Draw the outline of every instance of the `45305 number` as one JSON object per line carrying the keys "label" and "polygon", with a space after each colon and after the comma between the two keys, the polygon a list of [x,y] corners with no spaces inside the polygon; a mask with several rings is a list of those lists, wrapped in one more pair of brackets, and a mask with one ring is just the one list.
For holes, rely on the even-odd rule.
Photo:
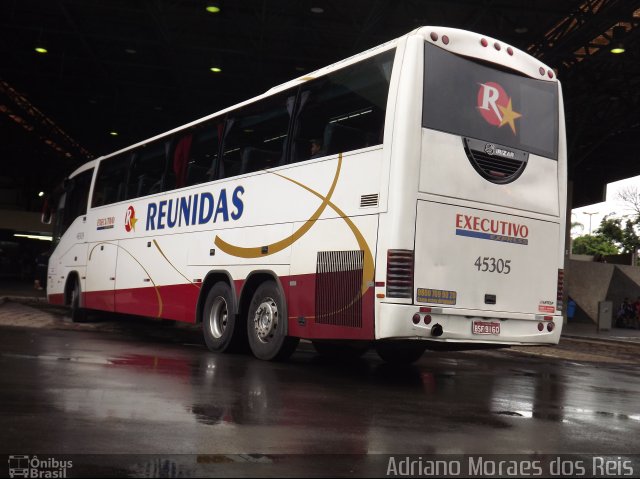
{"label": "45305 number", "polygon": [[479,256],[474,264],[479,272],[488,272],[492,273],[496,272],[500,274],[509,274],[511,270],[511,260],[507,260],[499,258],[489,257],[481,257]]}

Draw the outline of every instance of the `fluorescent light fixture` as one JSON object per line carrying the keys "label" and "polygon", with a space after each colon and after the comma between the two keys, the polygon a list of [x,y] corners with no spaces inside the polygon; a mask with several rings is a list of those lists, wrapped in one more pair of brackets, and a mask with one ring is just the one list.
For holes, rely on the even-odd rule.
{"label": "fluorescent light fixture", "polygon": [[215,73],[220,73],[222,71],[221,68],[217,67],[211,67],[210,70],[211,71]]}
{"label": "fluorescent light fixture", "polygon": [[36,46],[35,51],[40,54],[44,54],[48,53],[48,50],[46,48],[42,47],[37,47]]}
{"label": "fluorescent light fixture", "polygon": [[16,237],[21,237],[31,239],[41,240],[48,241],[52,241],[52,236],[39,235],[23,234],[19,234],[17,233],[13,235]]}
{"label": "fluorescent light fixture", "polygon": [[222,10],[216,5],[209,5],[206,7],[206,11],[210,13],[218,13]]}
{"label": "fluorescent light fixture", "polygon": [[112,136],[118,136],[118,132],[116,131],[111,131],[108,133]]}

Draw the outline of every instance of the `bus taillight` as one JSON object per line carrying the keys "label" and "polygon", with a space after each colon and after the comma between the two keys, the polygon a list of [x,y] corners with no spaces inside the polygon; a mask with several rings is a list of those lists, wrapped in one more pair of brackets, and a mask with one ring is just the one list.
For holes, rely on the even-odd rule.
{"label": "bus taillight", "polygon": [[387,257],[387,281],[386,296],[389,298],[412,298],[413,294],[414,253],[412,250],[388,250]]}
{"label": "bus taillight", "polygon": [[558,269],[557,288],[557,304],[556,308],[558,311],[562,311],[563,306],[564,284],[564,269]]}

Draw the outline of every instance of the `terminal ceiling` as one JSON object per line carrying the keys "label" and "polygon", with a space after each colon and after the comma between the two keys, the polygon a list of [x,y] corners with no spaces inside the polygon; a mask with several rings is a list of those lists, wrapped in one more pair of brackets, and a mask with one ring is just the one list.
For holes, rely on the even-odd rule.
{"label": "terminal ceiling", "polygon": [[[32,191],[49,188],[82,162],[175,127],[262,92],[275,85],[394,38],[422,25],[441,25],[473,30],[499,39],[531,53],[556,70],[563,85],[567,123],[569,161],[574,207],[601,200],[606,182],[640,174],[640,0],[225,0],[221,1],[179,0],[3,0],[0,4],[0,111],[2,172],[0,176],[0,189],[10,183]],[[626,52],[615,56],[609,50],[614,41],[624,43]],[[209,14],[204,7],[216,4],[222,11]],[[36,54],[35,46],[45,47],[49,53]]]}

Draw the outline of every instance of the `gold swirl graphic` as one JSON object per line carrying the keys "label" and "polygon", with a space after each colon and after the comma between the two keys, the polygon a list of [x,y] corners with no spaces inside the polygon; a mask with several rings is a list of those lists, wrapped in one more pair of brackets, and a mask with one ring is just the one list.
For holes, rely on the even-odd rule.
{"label": "gold swirl graphic", "polygon": [[[157,317],[160,318],[162,314],[163,308],[163,303],[160,292],[158,287],[147,270],[138,259],[134,256],[126,249],[117,244],[108,242],[100,242],[93,246],[93,247],[89,253],[88,259],[91,260],[92,254],[96,247],[104,244],[116,246],[119,249],[125,252],[140,266],[147,276],[153,285],[154,290],[156,294],[158,302],[158,310]],[[116,291],[114,287],[114,292]]]}
{"label": "gold swirl graphic", "polygon": [[169,259],[165,254],[156,240],[154,238],[153,243],[154,245],[165,260],[175,271],[187,281],[187,283],[197,288],[197,289],[201,289],[199,285],[194,283],[177,268]]}
{"label": "gold swirl graphic", "polygon": [[363,235],[347,215],[338,207],[330,201],[338,181],[342,163],[342,153],[338,157],[338,163],[333,182],[326,196],[295,180],[277,173],[271,173],[293,183],[308,191],[322,200],[321,204],[313,214],[301,227],[288,237],[267,246],[267,252],[263,253],[263,247],[240,247],[229,244],[216,235],[214,244],[224,252],[232,256],[247,258],[256,258],[270,255],[280,251],[291,245],[309,231],[315,222],[321,215],[327,206],[331,207],[345,222],[353,234],[360,248],[364,252],[363,279],[360,294],[364,295],[373,279],[374,273],[374,263],[371,251]]}
{"label": "gold swirl graphic", "polygon": [[279,241],[266,246],[268,252],[262,253],[264,246],[252,247],[241,247],[229,244],[223,240],[217,235],[213,243],[224,252],[232,256],[244,258],[256,258],[271,255],[283,250],[291,245],[301,237],[306,234],[323,212],[328,204],[337,184],[342,162],[342,153],[338,158],[338,164],[332,185],[326,197],[318,195],[323,201],[310,218],[297,230],[290,236]]}

